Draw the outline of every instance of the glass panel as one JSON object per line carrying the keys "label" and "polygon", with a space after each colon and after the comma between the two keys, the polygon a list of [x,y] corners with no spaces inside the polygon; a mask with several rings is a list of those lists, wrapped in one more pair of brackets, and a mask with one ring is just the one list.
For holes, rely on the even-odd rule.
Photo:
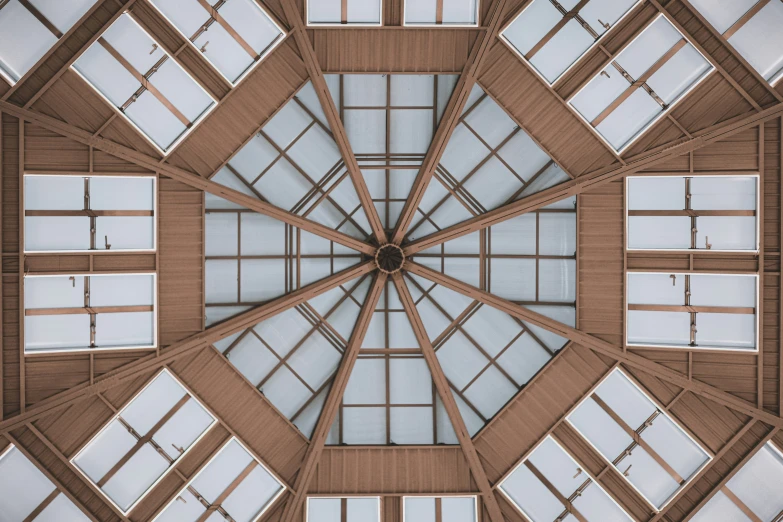
{"label": "glass panel", "polygon": [[765,521],[772,521],[783,509],[783,496],[780,495],[778,486],[783,482],[783,454],[769,441],[762,449],[747,462],[727,484],[727,487],[761,519]]}
{"label": "glass panel", "polygon": [[22,521],[40,505],[55,488],[53,484],[46,477],[23,453],[11,444],[6,451],[0,454],[0,511],[4,520],[15,521]]}
{"label": "glass panel", "polygon": [[627,98],[600,123],[596,128],[601,135],[617,150],[622,149],[631,141],[651,122],[663,111],[662,107],[646,92],[642,89],[637,89]]}
{"label": "glass panel", "polygon": [[[593,44],[595,40],[577,20],[571,19],[531,58],[530,62],[551,84],[567,69],[582,56]],[[599,25],[600,30],[604,29]]]}
{"label": "glass panel", "polygon": [[779,30],[783,22],[783,3],[776,1],[770,1],[749,21],[728,40],[742,56],[767,80],[774,84],[780,77],[783,72],[783,33]]}
{"label": "glass panel", "polygon": [[757,0],[691,0],[691,4],[713,25],[718,32],[722,34],[728,29],[745,13],[759,1]]}
{"label": "glass panel", "polygon": [[690,314],[686,312],[664,312],[636,311],[628,310],[627,315],[628,331],[627,335],[629,343],[649,345],[664,345],[687,346],[690,341]]}
{"label": "glass panel", "polygon": [[17,0],[10,0],[0,11],[0,73],[8,79],[12,84],[21,79],[56,42],[57,38],[42,24]]}

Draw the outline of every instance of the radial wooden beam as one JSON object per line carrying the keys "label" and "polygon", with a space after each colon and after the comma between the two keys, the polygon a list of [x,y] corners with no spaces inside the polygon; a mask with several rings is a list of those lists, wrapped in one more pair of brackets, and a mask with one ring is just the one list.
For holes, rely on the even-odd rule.
{"label": "radial wooden beam", "polygon": [[306,499],[307,489],[316,469],[327,438],[338,410],[374,312],[387,280],[387,275],[378,271],[375,279],[363,305],[350,340],[334,379],[327,398],[313,434],[302,464],[298,472],[294,486],[295,493],[289,498],[280,522],[293,522],[300,511]]}
{"label": "radial wooden beam", "polygon": [[363,253],[373,255],[376,249],[371,245],[340,232],[260,200],[201,177],[184,169],[163,163],[158,159],[112,141],[98,136],[56,119],[28,109],[21,108],[8,102],[0,101],[0,111],[37,125],[66,137],[134,163],[144,168],[164,175],[198,189],[217,195],[244,207],[276,219]]}
{"label": "radial wooden beam", "polygon": [[400,299],[430,371],[435,386],[446,410],[469,467],[474,480],[481,492],[485,507],[492,522],[504,522],[503,516],[491,485],[488,479],[477,452],[450,388],[448,381],[439,362],[417,309],[413,298],[400,272],[391,274]]}
{"label": "radial wooden beam", "polygon": [[246,329],[342,285],[375,269],[375,261],[368,261],[350,268],[284,296],[249,310],[163,349],[158,353],[139,359],[103,376],[95,380],[94,384],[83,383],[39,403],[20,414],[0,422],[0,433],[6,433],[77,402],[87,397],[93,396],[147,373],[163,367],[182,357],[208,347],[212,343]]}
{"label": "radial wooden beam", "polygon": [[377,211],[351,146],[337,108],[331,95],[312,45],[307,35],[305,25],[302,17],[295,5],[293,0],[282,0],[282,6],[313,85],[330,127],[335,141],[341,154],[373,233],[380,244],[385,244],[388,240],[383,224]]}
{"label": "radial wooden beam", "polygon": [[437,167],[458,124],[471,92],[476,83],[479,69],[483,59],[487,56],[490,47],[501,28],[502,14],[507,0],[495,0],[485,32],[481,33],[473,47],[445,110],[424,160],[404,205],[391,241],[396,244],[401,244],[412,222]]}
{"label": "radial wooden beam", "polygon": [[642,154],[640,158],[630,161],[625,165],[597,170],[493,210],[412,242],[404,247],[405,256],[409,257],[418,252],[496,224],[608,183],[653,167],[674,157],[691,152],[707,145],[717,142],[737,133],[759,125],[766,121],[777,117],[783,113],[783,104],[778,104],[760,112],[725,123],[718,124],[705,129],[697,136],[663,148],[653,153]]}
{"label": "radial wooden beam", "polygon": [[427,279],[484,304],[504,312],[518,319],[540,327],[611,358],[628,366],[637,368],[699,395],[775,426],[783,427],[783,419],[759,408],[752,404],[724,391],[675,371],[632,352],[624,352],[617,346],[570,326],[496,296],[409,260],[404,267],[409,272]]}

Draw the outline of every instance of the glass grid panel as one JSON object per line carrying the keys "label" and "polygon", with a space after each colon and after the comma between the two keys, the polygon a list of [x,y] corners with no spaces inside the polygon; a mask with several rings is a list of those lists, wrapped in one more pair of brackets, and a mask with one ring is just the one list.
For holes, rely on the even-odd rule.
{"label": "glass grid panel", "polygon": [[655,510],[661,510],[678,492],[688,484],[711,459],[710,455],[699,445],[674,421],[638,386],[622,370],[614,369],[590,395],[586,398],[567,416],[567,420],[587,442],[622,474],[632,487],[636,489]]}
{"label": "glass grid panel", "polygon": [[551,86],[560,78],[591,49],[594,45],[640,3],[640,0],[591,0],[587,2],[577,2],[550,0],[535,0],[528,4],[502,32],[501,36],[521,58],[528,62],[539,75]]}
{"label": "glass grid panel", "polygon": [[635,345],[695,349],[712,349],[749,351],[757,351],[757,325],[758,275],[658,273],[628,272],[627,277],[628,292],[627,307],[627,343]]}
{"label": "glass grid panel", "polygon": [[674,106],[711,72],[715,69],[663,15],[659,15],[608,65],[579,90],[567,103],[618,153],[623,151]]}
{"label": "glass grid panel", "polygon": [[95,0],[70,0],[66,2],[43,2],[31,0],[24,2],[17,0],[11,0],[0,5],[0,75],[13,85],[23,77],[56,43],[95,4]]}
{"label": "glass grid panel", "polygon": [[122,251],[154,251],[156,246],[156,179],[148,177],[117,177],[109,176],[93,177],[24,175],[25,221],[25,252],[98,251],[109,252]]}
{"label": "glass grid panel", "polygon": [[293,422],[305,436],[309,437],[314,429],[330,387],[351,335],[370,286],[371,277],[364,276],[340,286],[304,304],[283,312],[244,331],[219,341],[214,344],[247,380],[258,389],[279,411]]}
{"label": "glass grid panel", "polygon": [[152,348],[157,344],[156,274],[76,274],[49,276],[24,276],[24,303],[25,315],[24,326],[25,354],[40,353]]}
{"label": "glass grid panel", "polygon": [[93,88],[124,115],[152,143],[163,153],[168,153],[197,125],[216,104],[215,100],[126,12],[118,18],[76,61],[73,67]]}
{"label": "glass grid panel", "polygon": [[[312,84],[308,82],[291,100],[248,141],[211,180],[218,183],[359,239],[368,240],[370,227],[342,158],[329,128]],[[207,194],[207,208],[238,208],[238,206]]]}
{"label": "glass grid panel", "polygon": [[65,520],[72,522],[86,522],[90,519],[63,493],[43,473],[21,450],[12,444],[0,453],[0,512],[4,520],[15,521],[28,520],[42,522]]}
{"label": "glass grid panel", "polygon": [[382,25],[382,0],[307,0],[307,25]]}
{"label": "glass grid panel", "polygon": [[438,497],[416,496],[416,497],[402,497],[403,511],[402,522],[478,522],[478,506],[476,497],[470,496],[446,496]]}
{"label": "glass grid panel", "polygon": [[754,251],[758,249],[758,216],[756,211],[758,196],[758,178],[754,176],[700,176],[696,177],[674,176],[664,177],[652,176],[648,177],[628,177],[627,182],[627,208],[628,248],[636,250],[705,250],[728,251]]}
{"label": "glass grid panel", "polygon": [[192,43],[228,81],[235,85],[284,39],[284,33],[262,6],[253,0],[231,0],[224,2],[217,2],[209,11],[205,5],[197,0],[153,0],[152,3],[186,39]]}
{"label": "glass grid panel", "polygon": [[232,438],[212,457],[206,465],[179,493],[153,521],[160,522],[196,522],[204,519],[208,520],[247,521],[257,521],[284,491],[285,487],[256,457],[252,455],[238,439]]}
{"label": "glass grid panel", "polygon": [[129,513],[214,425],[217,421],[211,414],[167,369],[160,372],[96,435],[70,461],[89,480],[124,514]]}
{"label": "glass grid panel", "polygon": [[409,232],[408,239],[417,239],[563,182],[570,178],[477,84],[470,95],[465,109],[421,202]]}
{"label": "glass grid panel", "polygon": [[[476,26],[478,22],[478,0],[405,0],[404,9],[404,25],[419,26]],[[440,12],[437,8],[440,3]]]}
{"label": "glass grid panel", "polygon": [[606,492],[603,488],[553,437],[549,435],[504,479],[499,488],[518,510],[534,522],[551,522],[563,520],[582,519],[592,522],[629,522],[633,520]]}
{"label": "glass grid panel", "polygon": [[381,522],[381,497],[307,497],[305,522]]}

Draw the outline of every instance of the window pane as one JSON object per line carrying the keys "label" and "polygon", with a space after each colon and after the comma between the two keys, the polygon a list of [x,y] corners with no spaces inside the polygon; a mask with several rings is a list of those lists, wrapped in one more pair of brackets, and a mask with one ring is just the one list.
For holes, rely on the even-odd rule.
{"label": "window pane", "polygon": [[13,83],[19,80],[56,42],[57,38],[24,7],[16,0],[12,0],[0,9],[0,72]]}

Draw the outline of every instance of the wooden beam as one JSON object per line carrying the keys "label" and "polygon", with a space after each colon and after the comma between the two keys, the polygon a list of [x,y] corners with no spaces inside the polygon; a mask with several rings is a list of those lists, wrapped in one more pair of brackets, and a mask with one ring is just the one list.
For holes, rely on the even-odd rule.
{"label": "wooden beam", "polygon": [[314,49],[306,32],[306,27],[303,19],[295,5],[293,0],[281,0],[283,9],[317,95],[332,132],[335,141],[343,159],[371,228],[379,244],[385,244],[388,240],[383,224],[377,211],[357,161],[338,111],[325,80]]}
{"label": "wooden beam", "polygon": [[729,393],[675,371],[632,352],[624,352],[621,348],[587,333],[540,314],[445,275],[413,262],[408,261],[405,266],[406,270],[482,303],[504,312],[518,319],[540,327],[611,358],[626,365],[651,374],[680,387],[752,417],[756,418],[774,426],[783,427],[783,419]]}
{"label": "wooden beam", "polygon": [[417,176],[402,210],[391,240],[395,244],[401,244],[414,218],[428,186],[445,151],[449,141],[458,124],[470,94],[477,80],[479,69],[483,59],[489,54],[489,49],[501,29],[502,14],[506,4],[506,0],[495,0],[492,10],[488,18],[487,30],[480,34],[470,53],[453,93],[445,109],[439,125]]}
{"label": "wooden beam", "polygon": [[477,452],[450,388],[449,382],[444,373],[416,307],[415,302],[401,274],[398,272],[391,275],[403,307],[409,320],[431,374],[433,382],[440,396],[446,410],[475,482],[481,492],[484,505],[492,522],[504,522],[503,516],[491,485],[488,479]]}
{"label": "wooden beam", "polygon": [[279,220],[296,227],[366,254],[374,255],[376,249],[372,246],[348,235],[282,209],[253,197],[211,181],[184,169],[163,163],[159,159],[82,130],[72,125],[28,109],[24,109],[4,101],[0,101],[0,110],[25,121],[30,122],[66,137],[134,163],[139,166],[164,175],[198,189],[212,193],[249,209]]}
{"label": "wooden beam", "polygon": [[309,484],[315,472],[327,438],[342,400],[343,396],[376,307],[387,280],[387,275],[379,271],[367,296],[361,310],[348,345],[343,355],[342,360],[333,380],[329,393],[314,431],[302,464],[299,470],[294,487],[296,493],[289,498],[280,522],[293,522],[300,511],[306,499],[306,495]]}
{"label": "wooden beam", "polygon": [[706,128],[693,138],[684,140],[680,139],[651,153],[640,154],[638,158],[630,161],[625,165],[603,168],[555,186],[473,218],[412,242],[404,247],[406,257],[445,242],[513,218],[608,183],[653,167],[674,157],[685,154],[721,140],[783,114],[783,104],[778,104],[760,112]]}
{"label": "wooden beam", "polygon": [[375,269],[374,261],[368,261],[350,268],[267,303],[253,308],[234,317],[210,327],[181,341],[135,361],[95,379],[94,383],[83,383],[38,403],[23,413],[0,422],[0,433],[7,433],[35,420],[76,403],[85,398],[90,397],[170,364],[182,357],[208,347],[214,342],[244,330],[346,283]]}

